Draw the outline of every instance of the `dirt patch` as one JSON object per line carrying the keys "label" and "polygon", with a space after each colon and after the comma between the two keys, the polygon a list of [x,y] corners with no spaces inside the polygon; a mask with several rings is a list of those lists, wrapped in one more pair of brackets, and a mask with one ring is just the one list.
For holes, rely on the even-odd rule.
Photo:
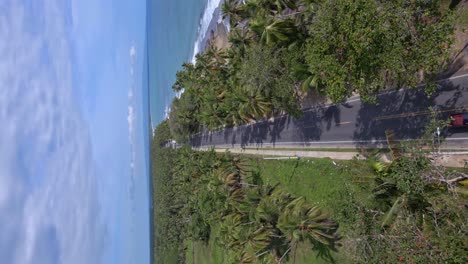
{"label": "dirt patch", "polygon": [[437,155],[432,155],[433,161],[434,159],[435,164],[447,167],[458,168],[466,168],[466,167],[468,163],[468,156],[467,154],[461,155],[455,155],[439,154],[435,154]]}

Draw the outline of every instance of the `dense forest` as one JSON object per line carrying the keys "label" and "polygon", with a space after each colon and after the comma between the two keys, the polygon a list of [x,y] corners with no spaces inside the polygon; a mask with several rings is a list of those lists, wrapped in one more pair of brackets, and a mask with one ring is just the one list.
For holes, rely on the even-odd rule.
{"label": "dense forest", "polygon": [[332,102],[341,102],[354,94],[359,94],[364,101],[372,102],[376,94],[385,89],[411,88],[422,82],[430,83],[425,88],[429,94],[436,88],[433,81],[449,62],[448,56],[453,39],[454,21],[451,8],[437,0],[417,0],[413,1],[399,0],[380,1],[374,0],[333,0],[327,1],[305,0],[226,0],[222,6],[224,17],[230,21],[229,46],[222,49],[210,44],[203,53],[197,55],[195,64],[185,63],[177,74],[174,91],[183,93],[171,103],[170,128],[176,140],[184,141],[192,134],[204,128],[209,130],[251,122],[283,113],[287,113],[296,117],[301,115],[301,101],[306,95],[324,98]]}

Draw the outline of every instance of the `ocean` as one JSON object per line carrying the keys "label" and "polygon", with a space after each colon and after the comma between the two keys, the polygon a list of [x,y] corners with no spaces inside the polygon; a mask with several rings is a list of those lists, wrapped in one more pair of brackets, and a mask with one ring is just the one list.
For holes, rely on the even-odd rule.
{"label": "ocean", "polygon": [[169,105],[176,94],[172,91],[172,86],[175,81],[176,72],[181,69],[182,62],[193,62],[196,54],[204,49],[204,44],[209,36],[211,30],[220,20],[220,5],[225,0],[148,0],[147,5],[147,38],[148,70],[148,84],[150,92],[150,112],[153,128],[164,119],[169,109]]}
{"label": "ocean", "polygon": [[[156,125],[165,118],[175,94],[172,90],[172,86],[175,81],[176,72],[181,69],[181,65],[185,62],[194,62],[195,54],[205,49],[204,44],[210,35],[211,30],[215,28],[217,23],[221,21],[220,5],[225,0],[147,0],[146,35],[145,59],[143,73],[143,86],[148,89],[148,99],[142,107],[149,109],[148,127],[151,131],[145,141],[150,145],[152,133]],[[150,224],[151,252],[154,248],[152,224]],[[152,199],[150,195],[150,223],[153,223]],[[149,194],[153,193],[151,179],[151,175],[148,179]],[[151,170],[149,153],[146,153],[148,170]],[[154,260],[152,251],[151,256],[151,264]]]}

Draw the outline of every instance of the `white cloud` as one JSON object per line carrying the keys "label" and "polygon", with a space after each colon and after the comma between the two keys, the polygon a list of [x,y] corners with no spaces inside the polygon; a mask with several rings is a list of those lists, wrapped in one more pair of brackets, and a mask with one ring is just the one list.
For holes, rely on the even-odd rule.
{"label": "white cloud", "polygon": [[130,104],[128,107],[128,111],[127,118],[129,134],[129,140],[131,144],[133,143],[133,139],[134,126],[135,114],[133,106]]}
{"label": "white cloud", "polygon": [[66,18],[70,16],[66,0],[38,0],[28,5],[12,0],[2,0],[0,7],[0,39],[5,40],[0,42],[0,122],[3,126],[0,130],[0,235],[0,258],[2,263],[101,263],[106,233],[101,214],[89,137],[73,99],[72,69],[70,45]]}
{"label": "white cloud", "polygon": [[[128,91],[128,112],[127,116],[128,128],[129,139],[130,149],[130,183],[128,191],[131,201],[134,201],[135,193],[135,181],[136,176],[135,171],[136,151],[136,147],[135,142],[136,138],[135,131],[135,122],[136,118],[134,94],[135,94],[134,88],[135,84],[134,70],[137,50],[133,44],[129,50],[130,60],[130,66],[131,84]],[[135,202],[134,204],[133,202],[132,211],[134,211]]]}
{"label": "white cloud", "polygon": [[[131,60],[130,74],[133,79],[134,71],[134,64],[136,59],[137,51],[135,46],[133,45],[132,45],[129,51],[129,53]],[[132,88],[131,89],[132,91]]]}
{"label": "white cloud", "polygon": [[128,98],[130,102],[133,98],[134,94],[134,93],[132,88],[130,88],[128,92]]}
{"label": "white cloud", "polygon": [[132,45],[129,51],[130,56],[133,60],[134,59],[137,53],[136,49],[134,45]]}
{"label": "white cloud", "polygon": [[134,90],[135,85],[134,70],[135,65],[136,49],[134,45],[132,45],[129,51],[130,59],[131,84],[128,91],[128,100],[129,100],[127,120],[128,124],[129,136],[130,145],[131,145],[132,158],[131,162],[134,163],[135,152],[134,149],[134,137],[135,139],[134,131],[135,121],[136,115],[134,107],[135,103],[134,100],[134,95],[135,91]]}

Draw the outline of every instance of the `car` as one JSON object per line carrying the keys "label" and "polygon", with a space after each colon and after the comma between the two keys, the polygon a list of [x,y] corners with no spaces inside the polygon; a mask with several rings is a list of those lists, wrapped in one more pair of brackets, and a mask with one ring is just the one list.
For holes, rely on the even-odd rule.
{"label": "car", "polygon": [[455,114],[451,114],[450,117],[451,122],[449,126],[449,127],[453,128],[462,127],[468,127],[468,113],[459,113]]}

